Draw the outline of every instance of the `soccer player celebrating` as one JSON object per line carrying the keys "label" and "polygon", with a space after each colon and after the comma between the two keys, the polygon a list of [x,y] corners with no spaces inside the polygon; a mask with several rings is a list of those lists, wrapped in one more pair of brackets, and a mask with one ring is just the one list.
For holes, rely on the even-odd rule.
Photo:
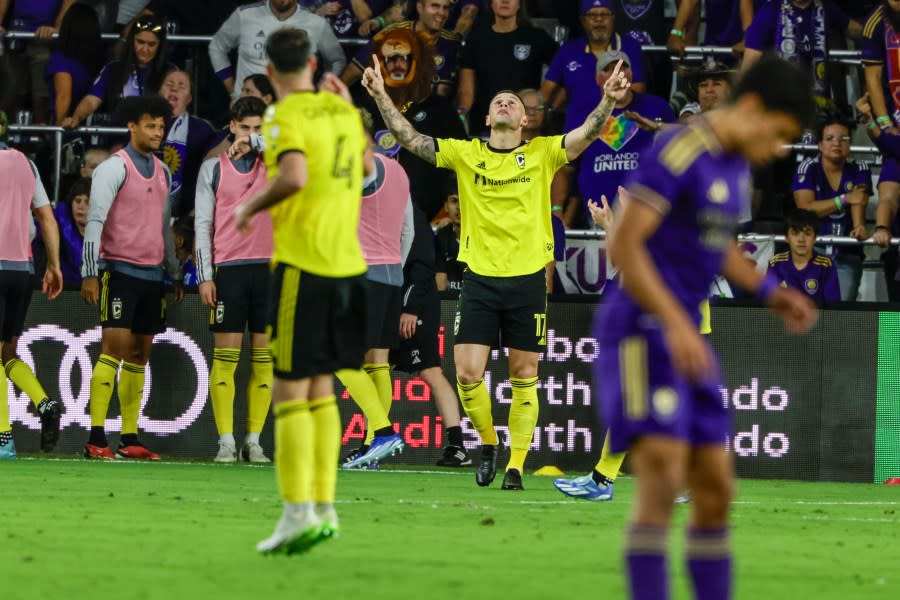
{"label": "soccer player celebrating", "polygon": [[171,113],[170,103],[158,96],[129,97],[121,102],[119,110],[130,131],[129,143],[97,167],[92,178],[90,205],[83,249],[81,294],[84,301],[99,306],[102,331],[101,354],[93,370],[90,387],[91,432],[84,451],[87,458],[114,460],[105,435],[104,424],[120,365],[118,392],[122,421],[120,442],[116,454],[120,458],[158,460],[161,456],[143,446],[137,436],[146,365],[149,361],[153,337],[165,329],[166,301],[163,262],[174,284],[176,304],[183,298],[182,277],[169,224],[171,207],[171,176],[165,164],[154,154],[162,142],[166,119]]}
{"label": "soccer player celebrating", "polygon": [[204,162],[200,170],[195,201],[196,248],[200,298],[210,309],[210,330],[214,332],[215,344],[213,363],[210,374],[210,397],[219,437],[216,462],[233,463],[238,459],[233,430],[235,384],[234,377],[240,355],[242,337],[248,326],[251,337],[251,373],[247,388],[247,431],[241,454],[243,460],[255,463],[269,463],[258,441],[270,406],[273,375],[271,354],[265,332],[269,271],[268,265],[272,252],[272,220],[267,212],[254,217],[251,234],[246,237],[236,230],[233,213],[236,206],[260,192],[268,183],[266,168],[261,155],[246,142],[251,134],[259,135],[266,104],[256,97],[239,98],[232,107],[230,129],[236,141],[230,150]]}
{"label": "soccer player celebrating", "polygon": [[[63,281],[59,261],[59,231],[53,211],[36,167],[25,155],[0,141],[0,180],[4,181],[4,209],[0,214],[0,231],[4,232],[0,240],[0,344],[2,348],[3,364],[0,368],[0,459],[11,459],[16,457],[9,414],[7,376],[20,386],[34,402],[41,420],[41,449],[51,451],[58,440],[61,405],[60,401],[48,399],[30,368],[16,357],[16,344],[24,329],[25,318],[32,294],[31,277],[33,270],[30,239],[33,213],[40,225],[47,253],[48,263],[43,279],[43,291],[51,300],[56,298],[62,290]],[[0,111],[0,140],[6,139],[6,114]]]}
{"label": "soccer player celebrating", "polygon": [[305,31],[286,27],[271,34],[264,47],[270,60],[266,70],[280,98],[265,113],[263,127],[269,183],[260,193],[236,209],[235,222],[239,229],[246,229],[255,213],[271,208],[274,242],[269,328],[274,362],[275,464],[280,493],[284,502],[283,513],[272,535],[258,544],[257,550],[263,553],[298,553],[337,533],[338,521],[333,507],[341,436],[340,417],[333,389],[333,373],[343,369],[360,370],[366,349],[362,333],[366,328],[365,265],[357,231],[361,205],[365,136],[358,110],[336,94],[316,92],[312,81],[317,62]]}
{"label": "soccer player celebrating", "polygon": [[699,306],[719,272],[737,284],[756,293],[795,333],[809,330],[817,320],[814,304],[799,291],[780,287],[775,277],[761,276],[739,250],[734,235],[742,208],[750,203],[749,164],[764,164],[786,153],[785,145],[799,136],[814,114],[811,75],[780,59],[764,58],[749,69],[735,86],[726,106],[659,138],[626,185],[632,199],[620,214],[610,248],[611,260],[619,269],[619,285],[612,286],[608,300],[602,305],[596,328],[600,351],[594,373],[613,452],[630,451],[637,480],[637,506],[626,536],[625,550],[631,597],[640,600],[670,597],[666,565],[666,540],[676,495],[687,485],[694,497],[685,550],[696,597],[710,600],[731,598],[731,566],[727,522],[733,483],[733,463],[724,443],[731,421],[719,393],[720,374],[710,347],[699,333]]}
{"label": "soccer player celebrating", "polygon": [[546,293],[545,266],[553,260],[553,232],[551,220],[550,183],[556,170],[579,155],[597,138],[617,102],[623,98],[629,85],[621,72],[620,62],[604,85],[604,97],[582,125],[564,136],[538,137],[523,144],[522,130],[527,121],[522,100],[513,92],[501,91],[491,99],[485,123],[490,129],[489,141],[473,140],[436,139],[417,132],[387,96],[379,63],[373,56],[373,66],[366,69],[362,83],[375,100],[389,129],[403,146],[426,161],[457,172],[462,219],[459,260],[467,264],[455,326],[454,358],[460,399],[483,444],[475,481],[481,486],[489,486],[495,477],[500,442],[493,426],[490,393],[482,379],[491,348],[501,334],[501,343],[509,348],[509,370],[513,393],[509,423],[512,450],[503,483],[503,489],[522,489],[522,471],[538,417],[537,372],[539,354],[546,345]]}

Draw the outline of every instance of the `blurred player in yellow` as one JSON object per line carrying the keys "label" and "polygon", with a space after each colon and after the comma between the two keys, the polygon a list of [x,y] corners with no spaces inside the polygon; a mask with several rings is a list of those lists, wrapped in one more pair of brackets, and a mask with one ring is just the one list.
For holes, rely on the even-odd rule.
{"label": "blurred player in yellow", "polygon": [[317,64],[305,31],[285,27],[269,36],[265,47],[269,60],[267,71],[280,100],[265,112],[263,130],[269,186],[234,211],[237,228],[245,230],[255,213],[269,208],[272,217],[274,244],[268,329],[274,362],[275,466],[284,509],[273,535],[256,545],[259,552],[292,554],[305,551],[318,542],[338,534],[338,522],[334,502],[341,434],[340,417],[333,389],[333,373],[343,369],[361,369],[366,348],[362,332],[366,326],[365,275],[366,268],[357,233],[360,209],[366,139],[358,110],[336,94],[316,91],[312,80]]}

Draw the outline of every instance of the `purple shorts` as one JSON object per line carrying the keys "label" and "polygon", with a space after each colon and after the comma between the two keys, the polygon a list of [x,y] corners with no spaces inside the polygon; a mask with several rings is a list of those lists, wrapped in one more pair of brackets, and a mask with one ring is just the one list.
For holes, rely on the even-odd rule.
{"label": "purple shorts", "polygon": [[878,183],[879,184],[883,182],[891,182],[900,183],[900,165],[896,159],[888,159],[886,158],[883,163],[881,171],[879,176]]}
{"label": "purple shorts", "polygon": [[600,335],[600,354],[594,365],[594,388],[597,392],[603,421],[609,428],[612,452],[625,452],[637,438],[644,435],[657,435],[682,439],[693,446],[724,444],[731,431],[731,417],[723,402],[720,390],[720,374],[710,381],[700,384],[689,381],[674,370],[661,329],[655,326],[647,328],[636,327],[627,335]]}

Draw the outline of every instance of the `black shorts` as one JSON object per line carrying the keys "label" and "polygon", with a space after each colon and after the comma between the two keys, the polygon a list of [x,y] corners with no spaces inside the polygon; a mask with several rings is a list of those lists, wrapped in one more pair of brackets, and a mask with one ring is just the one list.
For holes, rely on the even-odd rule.
{"label": "black shorts", "polygon": [[377,348],[382,349],[389,349],[397,346],[399,342],[399,321],[402,308],[402,288],[373,281],[366,279],[367,290],[368,320],[366,327],[366,345],[367,349]]}
{"label": "black shorts", "polygon": [[284,264],[277,264],[272,275],[271,296],[269,307],[268,329],[274,362],[274,372],[277,377],[290,380],[297,380],[330,373],[346,368],[357,369],[362,367],[366,349],[364,334],[367,314],[365,277],[331,278],[314,275]]}
{"label": "black shorts", "polygon": [[32,292],[32,275],[26,271],[2,270],[0,274],[0,341],[7,343],[11,342],[13,338],[21,335],[23,331],[27,312],[30,303]]}
{"label": "black shorts", "polygon": [[411,339],[400,339],[399,343],[390,353],[390,363],[395,370],[410,373],[415,373],[430,368],[441,365],[438,335],[440,323],[440,299],[436,287],[428,296],[424,304],[423,314],[417,315],[418,321],[415,333]]}
{"label": "black shorts", "polygon": [[125,328],[138,335],[154,335],[165,331],[165,323],[167,306],[164,281],[150,281],[114,271],[103,271],[100,278],[100,319],[102,328]]}
{"label": "black shorts", "polygon": [[507,277],[493,277],[478,275],[469,270],[465,272],[454,325],[455,343],[496,346],[499,338],[500,346],[531,352],[542,352],[546,346],[546,331],[547,295],[545,273],[543,269],[530,275]]}
{"label": "black shorts", "polygon": [[267,263],[241,265],[226,265],[216,268],[214,279],[216,290],[216,307],[210,310],[210,330],[219,333],[242,333],[249,328],[250,333],[264,333],[267,325],[270,269]]}

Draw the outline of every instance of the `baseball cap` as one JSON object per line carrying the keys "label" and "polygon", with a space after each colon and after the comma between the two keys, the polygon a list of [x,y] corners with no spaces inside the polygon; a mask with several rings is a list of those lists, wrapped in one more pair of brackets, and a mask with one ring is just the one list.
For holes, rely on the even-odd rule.
{"label": "baseball cap", "polygon": [[614,64],[620,60],[624,62],[624,66],[631,67],[630,59],[626,53],[620,50],[609,50],[600,55],[600,56],[597,60],[597,72],[605,69],[609,66]]}
{"label": "baseball cap", "polygon": [[592,9],[597,8],[605,8],[615,12],[614,5],[612,0],[580,0],[580,15],[584,15]]}

